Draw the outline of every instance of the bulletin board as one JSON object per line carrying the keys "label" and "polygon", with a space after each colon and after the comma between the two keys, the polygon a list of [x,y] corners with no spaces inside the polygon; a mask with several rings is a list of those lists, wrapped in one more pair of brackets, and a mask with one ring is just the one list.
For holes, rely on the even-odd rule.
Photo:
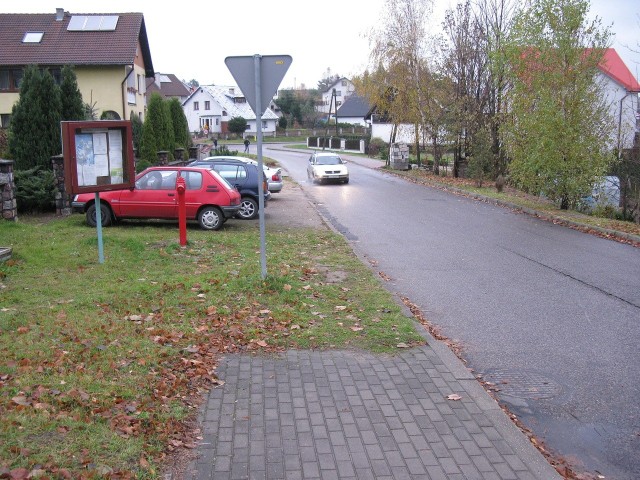
{"label": "bulletin board", "polygon": [[108,121],[65,121],[61,123],[65,172],[65,186],[68,193],[74,194],[126,189],[134,187],[135,177],[135,167],[131,121],[106,120]]}

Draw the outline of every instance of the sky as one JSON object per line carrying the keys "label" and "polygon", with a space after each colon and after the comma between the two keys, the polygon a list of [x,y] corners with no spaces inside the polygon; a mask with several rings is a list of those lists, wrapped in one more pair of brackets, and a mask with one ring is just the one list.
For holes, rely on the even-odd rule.
{"label": "sky", "polygon": [[[231,85],[236,84],[224,62],[227,56],[290,55],[293,61],[279,88],[317,88],[317,82],[331,74],[349,78],[363,72],[369,60],[370,48],[369,38],[372,30],[381,22],[385,0],[324,0],[320,2],[309,2],[297,0],[245,0],[241,3],[212,1],[181,3],[169,3],[172,7],[159,6],[159,2],[136,0],[31,0],[19,2],[3,2],[0,13],[55,13],[57,6],[71,13],[111,13],[142,12],[144,16],[154,69],[158,72],[172,74],[185,81],[195,79],[201,84]],[[591,0],[590,16],[598,16],[614,35],[612,44],[636,78],[640,78],[640,0]],[[439,31],[446,10],[458,3],[450,0],[436,0],[430,24],[434,31]]]}

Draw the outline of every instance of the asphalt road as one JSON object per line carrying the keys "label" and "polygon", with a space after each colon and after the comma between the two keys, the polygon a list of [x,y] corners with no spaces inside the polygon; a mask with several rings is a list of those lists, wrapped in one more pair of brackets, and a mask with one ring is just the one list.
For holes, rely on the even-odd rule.
{"label": "asphalt road", "polygon": [[349,164],[351,179],[349,185],[313,185],[306,177],[307,152],[291,152],[265,146],[264,154],[278,160],[321,212],[388,281],[385,285],[392,291],[408,297],[443,334],[460,344],[469,367],[498,389],[498,397],[554,452],[566,458],[577,471],[602,474],[608,479],[630,480],[640,478],[640,252],[638,248],[593,236],[487,204],[404,181],[392,175],[359,165],[356,157]]}

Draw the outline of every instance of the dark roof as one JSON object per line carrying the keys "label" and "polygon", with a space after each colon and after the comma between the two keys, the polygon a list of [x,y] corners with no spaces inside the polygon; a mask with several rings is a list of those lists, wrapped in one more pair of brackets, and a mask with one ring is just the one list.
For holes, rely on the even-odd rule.
{"label": "dark roof", "polygon": [[[144,63],[146,76],[153,76],[153,68],[143,15],[142,13],[111,13],[102,15],[119,16],[117,25],[114,31],[68,31],[67,27],[72,15],[66,11],[61,21],[56,21],[56,13],[46,14],[0,14],[0,65],[10,65],[23,66],[32,64],[41,65],[130,65],[134,63],[139,40]],[[25,32],[45,32],[40,43],[22,43]],[[72,14],[95,16],[96,14]]]}
{"label": "dark roof", "polygon": [[340,107],[337,111],[337,117],[360,117],[364,118],[367,114],[371,108],[371,107],[365,98],[359,96],[354,94],[349,96]]}
{"label": "dark roof", "polygon": [[[147,78],[146,90],[148,94],[155,92],[160,93],[164,98],[177,97],[188,97],[192,92],[173,74],[164,74],[156,72],[155,78]],[[170,82],[161,81],[166,77]]]}

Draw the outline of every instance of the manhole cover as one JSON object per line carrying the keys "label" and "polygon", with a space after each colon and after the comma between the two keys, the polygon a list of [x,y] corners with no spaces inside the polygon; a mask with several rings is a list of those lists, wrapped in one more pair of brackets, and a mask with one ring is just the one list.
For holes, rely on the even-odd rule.
{"label": "manhole cover", "polygon": [[562,391],[561,385],[549,378],[535,372],[523,371],[497,370],[492,370],[485,373],[484,380],[488,381],[494,384],[499,391],[498,393],[520,398],[533,399],[551,398],[559,395]]}

